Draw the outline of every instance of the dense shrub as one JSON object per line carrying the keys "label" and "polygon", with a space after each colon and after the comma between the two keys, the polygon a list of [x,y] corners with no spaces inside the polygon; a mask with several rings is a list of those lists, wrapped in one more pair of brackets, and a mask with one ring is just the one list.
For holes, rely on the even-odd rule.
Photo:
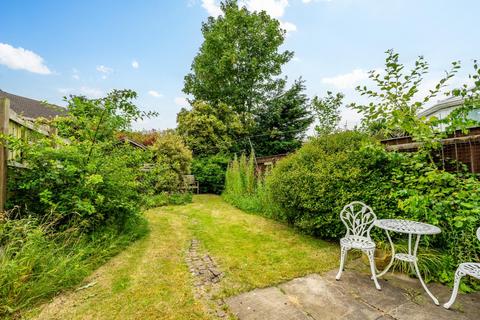
{"label": "dense shrub", "polygon": [[273,170],[267,180],[267,185],[271,193],[271,199],[281,208],[273,213],[276,218],[283,220],[313,235],[328,239],[336,239],[344,234],[344,228],[339,218],[339,213],[345,204],[355,200],[360,200],[369,204],[375,211],[388,212],[392,210],[392,202],[389,196],[389,175],[390,165],[386,159],[386,155],[366,151],[363,146],[373,142],[366,136],[357,132],[344,132],[317,138],[306,144],[296,153],[279,162]]}
{"label": "dense shrub", "polygon": [[190,169],[192,160],[192,153],[184,143],[183,138],[170,129],[163,132],[159,132],[157,136],[156,141],[151,150],[153,151],[153,166],[152,170],[146,172],[142,177],[147,184],[146,188],[155,194],[165,192],[178,192],[183,186],[183,176],[190,173]]}
{"label": "dense shrub", "polygon": [[192,162],[192,167],[191,171],[199,183],[200,187],[200,192],[205,193],[210,193],[219,194],[223,191],[225,183],[225,175],[228,164],[230,160],[230,157],[220,154],[216,155],[198,158],[194,158]]}
{"label": "dense shrub", "polygon": [[[142,155],[131,147],[122,145],[106,147],[97,145],[90,156],[82,143],[72,143],[60,146],[57,141],[54,146],[51,141],[46,140],[34,145],[24,154],[28,159],[28,169],[11,169],[9,177],[9,196],[8,207],[20,206],[24,214],[36,217],[45,223],[53,224],[59,229],[74,227],[83,231],[91,230],[106,224],[120,225],[131,215],[138,215],[140,211],[136,178],[141,162]],[[110,149],[108,159],[103,158],[104,147]]]}
{"label": "dense shrub", "polygon": [[[480,260],[480,244],[475,235],[476,230],[480,225],[480,181],[477,176],[466,172],[453,173],[440,170],[422,154],[399,154],[391,153],[390,158],[400,158],[392,173],[392,197],[397,200],[398,209],[396,212],[397,216],[424,222],[439,226],[442,230],[440,234],[433,237],[425,237],[426,244],[441,251],[443,255],[443,263],[436,276],[445,282],[451,282],[453,278],[453,272],[460,262]],[[469,285],[475,285],[474,281]]]}

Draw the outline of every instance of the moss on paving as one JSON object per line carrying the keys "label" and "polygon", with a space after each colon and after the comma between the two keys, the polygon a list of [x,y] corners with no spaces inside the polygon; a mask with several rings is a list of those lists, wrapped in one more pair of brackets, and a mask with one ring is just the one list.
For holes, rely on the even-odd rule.
{"label": "moss on paving", "polygon": [[229,296],[255,288],[268,286],[310,273],[327,271],[335,267],[338,260],[338,248],[334,245],[299,234],[287,226],[259,216],[245,213],[225,203],[220,197],[211,195],[195,196],[193,203],[185,206],[172,206],[150,210],[146,214],[150,224],[150,235],[134,244],[100,268],[86,280],[85,284],[92,282],[96,283],[93,287],[60,295],[50,303],[34,310],[24,316],[42,319],[210,319],[205,309],[193,296],[193,279],[185,263],[185,254],[192,238],[200,240],[202,248],[215,258],[225,275],[221,283],[220,297]]}

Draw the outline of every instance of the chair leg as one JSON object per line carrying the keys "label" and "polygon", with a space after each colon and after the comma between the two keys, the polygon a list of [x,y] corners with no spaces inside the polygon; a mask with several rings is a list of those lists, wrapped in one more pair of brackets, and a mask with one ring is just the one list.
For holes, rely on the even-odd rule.
{"label": "chair leg", "polygon": [[379,290],[381,290],[381,288],[378,282],[376,275],[376,269],[374,257],[374,250],[366,250],[366,253],[368,257],[370,264],[371,271],[372,275],[372,280],[374,281],[376,289]]}
{"label": "chair leg", "polygon": [[461,269],[458,268],[455,273],[455,278],[453,290],[451,297],[449,301],[442,306],[447,309],[448,309],[451,307],[455,300],[457,295],[459,286],[461,281],[461,279],[464,275],[464,273],[459,270]]}
{"label": "chair leg", "polygon": [[339,270],[336,276],[336,280],[340,280],[342,272],[343,272],[344,268],[344,266],[348,250],[347,248],[342,246],[341,249],[340,266]]}

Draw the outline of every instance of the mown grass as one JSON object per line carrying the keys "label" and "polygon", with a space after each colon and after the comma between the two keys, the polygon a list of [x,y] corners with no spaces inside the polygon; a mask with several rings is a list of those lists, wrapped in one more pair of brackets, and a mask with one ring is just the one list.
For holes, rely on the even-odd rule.
{"label": "mown grass", "polygon": [[202,250],[208,251],[226,274],[221,283],[221,297],[229,296],[255,288],[268,286],[309,273],[326,271],[335,267],[338,260],[338,250],[336,246],[323,241],[299,234],[286,226],[259,216],[248,214],[227,204],[219,196],[204,195],[195,197],[192,204],[152,209],[146,213],[151,231],[147,237],[138,241],[95,272],[85,283],[96,282],[94,286],[87,289],[73,292],[58,297],[51,303],[30,312],[25,316],[42,319],[211,319],[200,302],[195,300],[193,294],[193,279],[185,262],[185,254],[192,238],[200,239]]}
{"label": "mown grass", "polygon": [[194,205],[174,208],[174,212],[187,214],[191,221],[190,226],[194,236],[200,240],[204,247],[218,262],[226,275],[222,287],[222,296],[228,296],[255,288],[269,286],[293,278],[316,272],[320,273],[335,267],[338,262],[338,246],[296,232],[286,225],[255,215],[245,213],[224,202],[219,196],[204,196],[196,198]]}

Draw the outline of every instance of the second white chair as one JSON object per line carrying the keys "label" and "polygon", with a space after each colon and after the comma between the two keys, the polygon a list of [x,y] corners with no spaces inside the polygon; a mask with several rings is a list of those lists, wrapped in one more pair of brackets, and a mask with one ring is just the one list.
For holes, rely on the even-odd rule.
{"label": "second white chair", "polygon": [[[465,263],[461,263],[457,269],[455,275],[455,279],[453,291],[451,297],[449,301],[443,305],[445,308],[449,309],[454,302],[456,298],[458,291],[460,283],[462,277],[468,275],[478,279],[480,279],[480,263],[469,262]],[[480,240],[480,226],[476,232],[478,240]]]}
{"label": "second white chair", "polygon": [[381,290],[376,277],[376,270],[374,258],[375,249],[376,245],[372,240],[370,236],[370,232],[376,220],[376,216],[371,208],[362,202],[354,201],[344,207],[340,214],[340,217],[347,229],[345,237],[340,239],[341,253],[340,267],[335,280],[340,280],[347,254],[350,249],[357,249],[367,254],[369,261],[373,280],[377,289]]}

